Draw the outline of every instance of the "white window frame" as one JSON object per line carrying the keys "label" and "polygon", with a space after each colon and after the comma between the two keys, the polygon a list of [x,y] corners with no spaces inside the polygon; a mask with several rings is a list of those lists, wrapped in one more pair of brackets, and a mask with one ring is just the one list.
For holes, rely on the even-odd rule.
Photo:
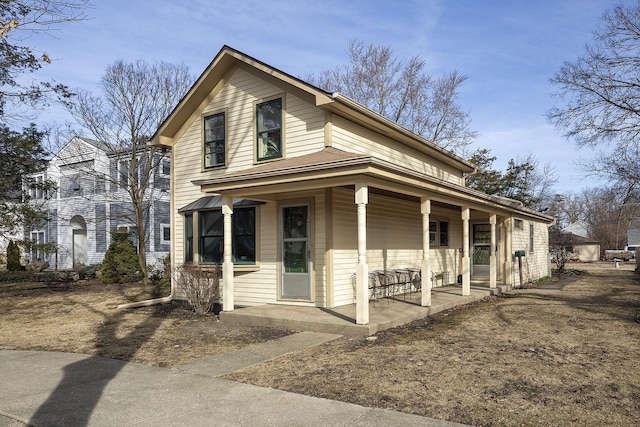
{"label": "white window frame", "polygon": [[170,224],[162,223],[160,225],[160,243],[163,244],[167,244],[167,245],[171,243],[170,239],[168,240],[167,240],[163,237],[165,236],[164,231],[166,229],[168,229],[170,234],[168,235],[171,235],[171,229]]}
{"label": "white window frame", "polygon": [[[30,233],[30,241],[35,244],[46,244],[46,234],[45,230],[32,230]],[[40,252],[33,248],[31,252],[32,261],[37,259],[44,260],[45,254]],[[42,239],[39,238],[41,235]]]}

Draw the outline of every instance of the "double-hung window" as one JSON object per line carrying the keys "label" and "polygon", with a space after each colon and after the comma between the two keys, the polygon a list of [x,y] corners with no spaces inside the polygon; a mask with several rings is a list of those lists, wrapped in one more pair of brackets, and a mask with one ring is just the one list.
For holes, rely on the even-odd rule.
{"label": "double-hung window", "polygon": [[204,118],[204,168],[211,168],[225,165],[226,160],[225,139],[226,132],[225,127],[225,113],[222,112],[217,114],[211,115]]}
{"label": "double-hung window", "polygon": [[435,247],[445,247],[449,246],[449,222],[441,220],[442,221],[429,221],[429,236],[430,246]]}
{"label": "double-hung window", "polygon": [[257,150],[257,161],[281,158],[283,155],[282,126],[283,123],[282,98],[278,98],[258,104],[257,103],[256,110]]}
{"label": "double-hung window", "polygon": [[[193,262],[195,251],[199,263],[205,264],[212,263],[222,263],[224,254],[224,218],[221,209],[197,211],[197,229],[194,229],[193,213],[185,214],[185,262]],[[255,207],[235,208],[232,217],[232,260],[237,265],[254,265],[256,261],[256,228],[255,217],[256,211]],[[193,240],[194,230],[197,237],[197,248],[194,248]]]}

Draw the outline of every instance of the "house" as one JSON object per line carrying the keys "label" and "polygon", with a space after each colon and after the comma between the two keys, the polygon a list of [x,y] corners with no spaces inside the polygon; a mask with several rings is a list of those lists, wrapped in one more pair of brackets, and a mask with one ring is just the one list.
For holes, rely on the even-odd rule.
{"label": "house", "polygon": [[[58,189],[51,195],[32,187],[31,199],[45,207],[48,219],[32,229],[25,230],[25,239],[38,244],[53,243],[57,248],[56,253],[45,253],[37,246],[24,256],[28,260],[40,260],[49,262],[49,269],[70,269],[78,265],[90,265],[102,262],[111,239],[111,231],[125,229],[134,235],[133,242],[137,244],[135,221],[131,204],[126,192],[128,176],[125,162],[118,160],[103,143],[86,138],[75,137],[62,147],[49,163],[46,171],[42,174],[31,177],[32,181],[53,180]],[[170,160],[166,156],[161,167],[154,172],[152,182],[145,198],[146,227],[148,232],[145,237],[148,265],[156,264],[169,253],[170,246],[169,207],[169,180]]]}
{"label": "house", "polygon": [[577,220],[579,221],[574,222],[561,230],[562,233],[568,233],[585,238],[589,238],[590,234],[590,230],[591,228],[587,222],[581,220]]}
{"label": "house", "polygon": [[[516,201],[488,195],[465,187],[465,177],[475,172],[473,165],[338,93],[328,93],[225,45],[151,139],[150,143],[169,148],[172,156],[171,185],[171,261],[174,267],[184,263],[223,264],[222,297],[225,312],[244,305],[281,304],[329,308],[356,303],[356,324],[369,323],[369,272],[413,267],[422,276],[421,305],[430,306],[432,275],[449,285],[461,281],[460,294],[469,295],[472,281],[481,281],[492,287],[518,284],[516,250],[525,255],[531,279],[550,275],[548,259],[548,229],[554,218],[526,208]],[[172,291],[175,298],[185,298],[174,279]]]}
{"label": "house", "polygon": [[571,234],[571,240],[573,243],[573,250],[570,258],[572,261],[587,262],[595,262],[601,260],[601,247],[599,242],[584,237],[580,235]]}

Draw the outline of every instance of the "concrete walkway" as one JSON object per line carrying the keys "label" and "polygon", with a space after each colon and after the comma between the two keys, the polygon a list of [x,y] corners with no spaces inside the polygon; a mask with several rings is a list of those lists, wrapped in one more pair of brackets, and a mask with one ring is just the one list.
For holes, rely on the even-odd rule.
{"label": "concrete walkway", "polygon": [[410,426],[442,427],[461,425],[418,416],[307,396],[225,380],[219,376],[243,367],[306,347],[323,343],[335,339],[339,335],[311,332],[302,332],[263,344],[253,345],[240,350],[172,369],[160,368],[99,357],[66,353],[0,350],[0,427],[43,426],[215,426]]}
{"label": "concrete walkway", "polygon": [[345,335],[365,336],[455,307],[475,301],[504,290],[473,285],[470,296],[461,296],[459,286],[433,289],[431,307],[420,307],[418,294],[370,303],[370,324],[355,325],[355,305],[328,309],[271,305],[238,309],[221,315],[221,321],[284,327],[302,332],[170,369],[153,367],[95,356],[50,352],[0,350],[0,427],[36,426],[195,426],[393,426],[454,426],[458,424],[386,410],[371,408],[239,383],[219,378],[227,373],[307,347],[319,345]]}
{"label": "concrete walkway", "polygon": [[432,304],[428,307],[420,307],[420,294],[416,293],[398,296],[393,299],[381,299],[375,302],[369,302],[370,322],[365,325],[357,325],[355,320],[356,314],[355,303],[330,309],[310,307],[271,304],[252,307],[238,308],[230,312],[224,312],[220,314],[222,322],[237,323],[256,326],[268,326],[281,327],[292,330],[302,330],[338,334],[348,336],[369,336],[386,329],[402,325],[461,305],[465,305],[482,299],[493,294],[505,292],[508,287],[502,286],[491,289],[487,286],[477,283],[471,287],[470,296],[461,296],[461,286],[449,286],[432,289]]}

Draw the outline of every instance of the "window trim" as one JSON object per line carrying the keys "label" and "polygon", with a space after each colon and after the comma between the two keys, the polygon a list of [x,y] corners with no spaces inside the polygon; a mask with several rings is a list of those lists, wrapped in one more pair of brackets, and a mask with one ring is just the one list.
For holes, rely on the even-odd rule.
{"label": "window trim", "polygon": [[[286,98],[284,93],[273,96],[261,99],[254,102],[253,108],[254,116],[253,120],[254,136],[254,159],[255,163],[261,163],[286,158],[286,128]],[[280,155],[276,157],[260,157],[258,122],[258,110],[259,106],[279,99],[281,102],[281,112],[280,135]]]}
{"label": "window trim", "polygon": [[[450,247],[450,235],[451,229],[450,225],[451,223],[449,219],[445,218],[429,218],[429,244],[430,248],[446,248]],[[446,242],[443,243],[443,235],[441,229],[441,224],[447,223],[446,238]],[[432,231],[432,224],[435,224],[435,230]],[[431,239],[433,234],[433,240]]]}
{"label": "window trim", "polygon": [[[165,223],[161,223],[160,226],[160,244],[167,245],[171,244],[171,229],[170,224]],[[169,240],[164,239],[164,232],[165,228],[169,230]]]}
{"label": "window trim", "polygon": [[[162,155],[159,164],[159,177],[166,178],[170,178],[171,174],[171,158],[166,155]],[[165,161],[169,162],[169,174],[164,173],[164,163]]]}
{"label": "window trim", "polygon": [[[207,171],[226,167],[228,163],[228,127],[227,123],[228,113],[227,109],[220,110],[208,111],[201,114],[201,130],[202,152],[202,161],[201,163],[203,171]],[[206,165],[206,145],[207,143],[205,133],[205,120],[210,117],[214,117],[215,116],[223,116],[224,136],[223,142],[224,150],[224,158],[223,163],[212,165]],[[215,142],[214,140],[209,142]]]}
{"label": "window trim", "polygon": [[[43,245],[47,243],[47,232],[43,229],[36,230],[31,230],[29,235],[29,239],[32,244],[39,245]],[[33,246],[30,255],[32,261],[38,260],[42,260],[42,261],[46,260],[46,256],[45,256],[44,252],[40,252]],[[42,240],[43,241],[39,242],[38,235],[42,234]],[[34,233],[36,236],[35,241],[33,237]]]}
{"label": "window trim", "polygon": [[534,253],[534,225],[535,224],[531,223],[529,225],[529,251],[530,253]]}
{"label": "window trim", "polygon": [[[212,265],[216,262],[202,261],[202,248],[201,241],[202,237],[201,232],[202,213],[216,211],[221,213],[221,207],[208,209],[196,210],[189,212],[185,212],[183,216],[185,222],[184,233],[184,251],[183,255],[184,263],[192,263],[200,265]],[[253,209],[253,218],[254,260],[250,262],[243,262],[237,259],[236,245],[235,242],[237,237],[235,233],[232,237],[232,257],[234,265],[234,269],[243,270],[252,270],[259,267],[259,212],[258,205],[249,205],[251,206],[234,207],[234,214],[239,210],[248,209]],[[187,218],[191,217],[192,225],[192,237],[188,236]],[[188,242],[190,237],[192,241],[191,245],[192,253],[188,253]],[[232,229],[235,231],[235,224],[233,220],[235,215],[232,215]],[[224,229],[221,236],[224,240]],[[192,255],[190,261],[188,255]],[[223,260],[219,260],[221,265]]]}

